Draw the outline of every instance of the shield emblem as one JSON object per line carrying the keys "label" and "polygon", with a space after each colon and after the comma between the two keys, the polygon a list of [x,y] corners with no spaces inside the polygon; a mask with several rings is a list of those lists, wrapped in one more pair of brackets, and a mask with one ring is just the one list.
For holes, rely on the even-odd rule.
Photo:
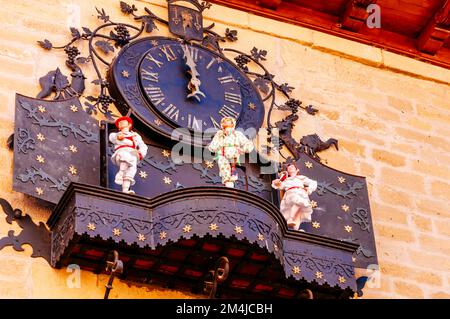
{"label": "shield emblem", "polygon": [[[169,13],[169,28],[170,32],[174,34],[187,40],[203,40],[203,21],[202,12],[204,7],[199,4],[195,1],[176,1],[170,1],[168,5]],[[175,2],[183,2],[189,5],[189,6],[176,5]]]}

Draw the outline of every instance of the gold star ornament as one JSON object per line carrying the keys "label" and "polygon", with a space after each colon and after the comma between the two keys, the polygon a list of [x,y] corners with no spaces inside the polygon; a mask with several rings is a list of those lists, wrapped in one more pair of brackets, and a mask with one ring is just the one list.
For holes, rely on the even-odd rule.
{"label": "gold star ornament", "polygon": [[317,229],[320,228],[320,223],[315,221],[315,222],[312,223],[312,227]]}
{"label": "gold star ornament", "polygon": [[190,225],[186,225],[183,227],[183,231],[186,233],[188,233],[192,230],[192,226]]}
{"label": "gold star ornament", "polygon": [[165,184],[171,184],[172,180],[168,177],[164,177],[163,180]]}
{"label": "gold star ornament", "polygon": [[339,183],[344,183],[346,180],[344,177],[340,176],[338,178]]}
{"label": "gold star ornament", "polygon": [[306,162],[304,163],[307,168],[311,169],[313,166],[313,164],[312,163],[308,161],[309,162]]}
{"label": "gold star ornament", "polygon": [[39,112],[43,113],[46,112],[46,108],[44,106],[40,105],[38,107]]}
{"label": "gold star ornament", "polygon": [[71,145],[70,144],[69,149],[72,153],[76,153],[77,151],[77,147],[73,145]]}
{"label": "gold star ornament", "polygon": [[349,206],[345,204],[341,206],[342,210],[345,212],[347,212],[349,210]]}
{"label": "gold star ornament", "polygon": [[317,206],[317,202],[313,200],[311,200],[310,203],[312,208],[316,208]]}
{"label": "gold star ornament", "polygon": [[35,188],[37,194],[40,195],[40,196],[44,194],[44,192],[42,188],[38,187]]}
{"label": "gold star ornament", "polygon": [[234,231],[238,234],[242,234],[243,232],[243,230],[241,226],[235,226]]}
{"label": "gold star ornament", "polygon": [[73,175],[77,175],[77,169],[72,165],[70,166],[69,167],[69,172]]}
{"label": "gold star ornament", "polygon": [[129,76],[129,72],[127,70],[123,70],[121,73],[124,78],[128,78]]}
{"label": "gold star ornament", "polygon": [[343,276],[339,276],[338,281],[342,284],[346,282],[346,280]]}
{"label": "gold star ornament", "polygon": [[166,150],[162,150],[162,155],[165,157],[169,157],[170,156],[170,152]]}
{"label": "gold star ornament", "polygon": [[42,142],[45,140],[45,136],[41,133],[38,133],[37,135],[37,139]]}
{"label": "gold star ornament", "polygon": [[165,239],[167,237],[167,233],[165,231],[161,231],[159,235],[160,239]]}
{"label": "gold star ornament", "polygon": [[75,113],[76,112],[78,111],[78,107],[74,105],[71,105],[70,108],[71,111]]}
{"label": "gold star ornament", "polygon": [[154,40],[152,40],[151,43],[153,46],[157,46],[158,45],[158,41]]}
{"label": "gold star ornament", "polygon": [[140,171],[139,174],[141,178],[146,179],[148,175],[145,171]]}
{"label": "gold star ornament", "polygon": [[292,269],[292,272],[295,274],[300,274],[301,271],[299,267],[298,266],[294,266]]}
{"label": "gold star ornament", "polygon": [[209,225],[210,230],[213,231],[217,231],[218,229],[218,225],[215,223],[213,223]]}
{"label": "gold star ornament", "polygon": [[138,234],[138,240],[141,241],[145,241],[146,239],[146,237],[142,234]]}
{"label": "gold star ornament", "polygon": [[118,237],[119,235],[120,237],[121,233],[120,229],[116,228],[114,228],[113,231],[113,235]]}
{"label": "gold star ornament", "polygon": [[256,105],[252,102],[251,101],[248,105],[248,108],[252,110],[255,110],[256,109]]}
{"label": "gold star ornament", "polygon": [[160,126],[162,123],[160,119],[155,119],[154,122],[157,126]]}
{"label": "gold star ornament", "polygon": [[260,233],[257,235],[258,239],[258,240],[263,241],[264,240],[264,236]]}
{"label": "gold star ornament", "polygon": [[44,163],[45,161],[44,157],[40,155],[38,155],[37,154],[36,159],[39,163]]}
{"label": "gold star ornament", "polygon": [[346,230],[348,233],[352,232],[352,227],[348,225],[347,225],[343,228],[345,228],[345,232]]}
{"label": "gold star ornament", "polygon": [[316,278],[318,279],[322,279],[323,277],[323,273],[318,271],[315,273]]}
{"label": "gold star ornament", "polygon": [[214,165],[215,164],[211,161],[205,161],[205,164],[207,168],[212,168]]}
{"label": "gold star ornament", "polygon": [[94,223],[90,223],[87,225],[87,229],[91,231],[93,231],[97,228],[96,227]]}

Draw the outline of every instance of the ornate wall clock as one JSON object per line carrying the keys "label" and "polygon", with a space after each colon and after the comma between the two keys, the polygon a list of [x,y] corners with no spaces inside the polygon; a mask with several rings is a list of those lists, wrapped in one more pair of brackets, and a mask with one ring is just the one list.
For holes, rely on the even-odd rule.
{"label": "ornate wall clock", "polygon": [[170,137],[174,128],[187,128],[193,131],[203,132],[209,129],[218,129],[221,118],[225,116],[231,116],[237,120],[237,126],[245,130],[249,128],[259,129],[264,118],[264,104],[257,89],[251,80],[231,61],[219,53],[200,45],[162,37],[152,37],[142,39],[127,46],[121,51],[111,67],[109,75],[110,90],[121,112],[126,113],[130,109],[146,126],[164,136]]}
{"label": "ornate wall clock", "polygon": [[[146,8],[143,15],[136,14],[137,7],[120,2],[121,10],[141,26],[113,22],[103,9],[96,11],[103,24],[92,31],[85,27],[80,31],[71,27],[72,39],[65,46],[55,47],[47,39],[38,43],[45,49],[64,49],[68,57],[65,64],[72,70],[70,83],[58,67],[40,79],[42,90],[35,98],[19,97],[16,104],[16,129],[9,143],[16,153],[14,160],[15,170],[31,167],[33,171],[15,174],[17,190],[57,204],[48,223],[51,232],[42,231],[39,240],[47,245],[51,236],[51,246],[35,254],[46,256],[53,267],[60,267],[76,261],[89,270],[104,269],[105,259],[111,249],[117,249],[125,263],[122,278],[147,281],[159,277],[167,283],[167,272],[174,283],[204,281],[212,257],[224,252],[233,245],[235,251],[231,263],[240,265],[230,273],[230,279],[226,284],[230,296],[260,293],[265,296],[292,297],[309,287],[320,295],[348,298],[358,288],[354,270],[377,262],[366,182],[363,177],[354,176],[325,167],[316,153],[338,144],[337,140],[322,141],[315,133],[297,140],[291,136],[300,109],[313,116],[318,111],[291,97],[292,87],[287,83],[277,82],[263,64],[268,52],[254,48],[248,53],[221,47],[219,43],[237,40],[237,31],[226,29],[224,37],[212,31],[214,24],[204,27],[201,12],[210,6],[209,2],[168,0],[169,21],[159,18]],[[267,149],[279,153],[283,146],[319,185],[314,201],[313,223],[307,233],[290,231],[279,209],[279,193],[270,187],[272,175],[262,173],[261,168],[268,163],[243,163],[235,189],[222,187],[218,166],[207,155],[198,162],[175,163],[170,156],[173,143],[168,141],[174,129],[183,128],[202,133],[211,128],[213,134],[223,116],[235,117],[240,129],[260,128],[265,117],[269,136]],[[109,130],[115,130],[114,115],[109,107],[114,102],[120,113],[134,116],[136,129],[149,147],[148,155],[139,163],[135,195],[119,193],[112,182],[116,172],[109,169],[113,150],[108,143]],[[87,96],[83,107],[77,99],[83,92],[85,79],[80,65],[91,62],[98,78],[91,82],[99,87],[99,96]],[[29,243],[39,227],[23,221],[24,233],[19,237],[10,232],[8,238],[0,239],[0,249],[10,244],[20,251],[19,243]],[[167,25],[176,38],[158,37],[138,37],[157,28],[155,23]],[[0,200],[8,222],[22,215],[8,203]],[[245,288],[236,274],[253,273],[256,261],[264,266],[248,279]],[[83,112],[105,115],[109,122],[100,126]],[[89,55],[82,57],[74,42],[88,40]],[[271,123],[274,112],[288,112],[281,121]],[[96,258],[86,257],[85,243],[92,245]],[[279,145],[271,141],[273,127],[278,129]],[[184,260],[176,259],[187,249],[182,244],[191,247]],[[94,160],[84,161],[73,153],[87,155]],[[197,9],[182,7],[178,3],[189,2]],[[111,62],[105,57],[120,48]],[[38,124],[26,119],[30,110]],[[100,62],[106,66],[107,76],[102,73]],[[206,259],[195,257],[201,249]],[[63,175],[56,169],[66,164]],[[54,102],[43,100],[53,94]],[[243,259],[236,258],[238,249]],[[161,257],[157,249],[165,249]]]}

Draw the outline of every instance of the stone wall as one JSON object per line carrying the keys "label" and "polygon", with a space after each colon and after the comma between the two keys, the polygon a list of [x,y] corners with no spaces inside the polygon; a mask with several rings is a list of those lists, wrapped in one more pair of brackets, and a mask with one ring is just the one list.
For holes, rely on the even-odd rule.
{"label": "stone wall", "polygon": [[[321,154],[330,167],[367,177],[381,273],[379,286],[365,289],[364,298],[450,298],[450,211],[448,203],[450,199],[450,71],[428,64],[368,46],[307,29],[270,20],[242,12],[215,5],[204,14],[209,22],[215,22],[219,34],[228,26],[238,30],[239,41],[227,45],[248,52],[254,47],[268,50],[267,68],[275,74],[278,82],[287,83],[296,88],[293,95],[307,104],[312,104],[321,110],[316,117],[302,116],[295,129],[296,137],[317,132],[322,138],[333,137],[339,139],[340,151],[331,149]],[[10,1],[2,0],[0,8],[0,62],[2,66],[0,70],[0,159],[3,164],[0,173],[0,196],[32,216],[35,221],[46,221],[51,211],[33,198],[12,191],[12,152],[7,149],[6,140],[13,130],[15,92],[34,97],[39,90],[38,78],[59,66],[67,74],[64,64],[65,54],[61,51],[47,52],[37,46],[36,41],[46,38],[57,44],[65,44],[69,39],[69,27],[98,26],[95,7],[105,8],[113,21],[133,21],[120,13],[119,1],[111,0],[33,0]],[[81,271],[81,288],[68,288],[67,282],[71,274],[64,269],[58,270],[50,268],[44,260],[30,258],[31,248],[19,253],[9,247],[0,251],[0,298],[102,298],[108,277]],[[138,287],[116,280],[110,298],[192,298],[189,294],[157,287]],[[145,5],[162,17],[167,17],[165,1],[128,1],[142,10]],[[5,236],[9,230],[21,231],[16,225],[10,226],[0,215],[0,237]],[[167,29],[162,26],[151,35],[168,35]],[[92,67],[87,69],[88,83],[95,78]],[[96,86],[88,85],[85,95],[95,94]]]}

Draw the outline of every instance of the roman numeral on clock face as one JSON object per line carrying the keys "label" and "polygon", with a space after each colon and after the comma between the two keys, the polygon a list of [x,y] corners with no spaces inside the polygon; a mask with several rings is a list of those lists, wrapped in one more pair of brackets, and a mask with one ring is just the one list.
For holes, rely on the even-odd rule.
{"label": "roman numeral on clock face", "polygon": [[219,114],[223,117],[232,117],[236,119],[238,118],[239,114],[239,113],[234,110],[233,107],[227,106],[229,105],[225,105],[219,110]]}
{"label": "roman numeral on clock face", "polygon": [[178,122],[179,112],[179,111],[175,105],[171,104],[169,106],[162,111],[167,117]]}
{"label": "roman numeral on clock face", "polygon": [[145,86],[144,89],[151,101],[155,106],[157,106],[162,103],[165,99],[165,97],[163,93],[159,87],[149,86]]}
{"label": "roman numeral on clock face", "polygon": [[161,47],[160,50],[165,54],[167,61],[172,61],[176,60],[177,57],[174,52],[173,52],[171,47],[165,45]]}
{"label": "roman numeral on clock face", "polygon": [[154,58],[151,54],[147,54],[145,58],[145,59],[155,63],[160,69],[161,67],[164,63]]}
{"label": "roman numeral on clock face", "polygon": [[213,57],[206,67],[206,69],[208,69],[216,62],[216,58]]}
{"label": "roman numeral on clock face", "polygon": [[202,125],[202,120],[200,119],[196,119],[196,117],[190,114],[188,114],[188,122],[187,126],[192,129],[197,131],[201,131]]}
{"label": "roman numeral on clock face", "polygon": [[222,77],[219,77],[218,79],[222,85],[223,84],[228,83],[235,82],[235,80],[231,74],[230,75]]}
{"label": "roman numeral on clock face", "polygon": [[145,80],[153,82],[158,83],[159,79],[159,74],[155,72],[151,72],[147,70],[144,68],[142,68],[141,71],[142,79]]}
{"label": "roman numeral on clock face", "polygon": [[242,99],[240,94],[233,93],[227,92],[225,92],[225,100],[231,103],[237,104],[240,105],[242,104]]}
{"label": "roman numeral on clock face", "polygon": [[198,60],[199,49],[194,47],[188,47],[189,52],[190,50],[190,55],[191,55],[194,61],[195,62],[199,61]]}
{"label": "roman numeral on clock face", "polygon": [[220,129],[220,125],[211,115],[210,118],[211,122],[214,127],[214,128],[219,129]]}

